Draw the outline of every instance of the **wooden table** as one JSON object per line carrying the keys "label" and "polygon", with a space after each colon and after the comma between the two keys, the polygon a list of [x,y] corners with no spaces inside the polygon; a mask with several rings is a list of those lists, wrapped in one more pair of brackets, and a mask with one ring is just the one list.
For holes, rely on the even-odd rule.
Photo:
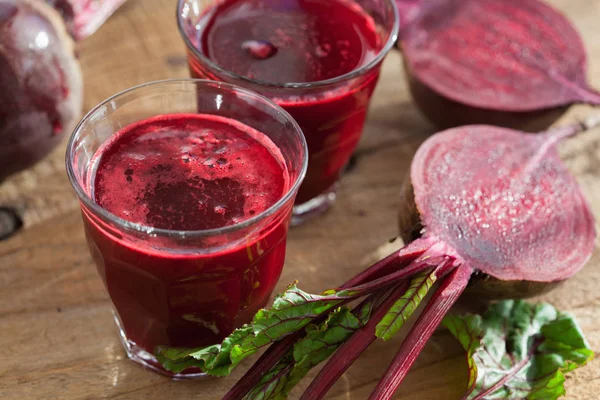
{"label": "wooden table", "polygon": [[[66,177],[63,164],[64,144],[35,168],[14,177],[0,187],[0,204],[17,207],[24,213],[25,229],[0,245],[0,398],[5,400],[46,399],[186,399],[218,399],[243,371],[242,367],[227,379],[190,382],[174,382],[145,370],[126,359],[117,337],[106,292],[88,254],[84,239],[77,202]],[[344,177],[337,204],[327,215],[291,231],[286,266],[278,289],[297,278],[304,289],[314,292],[334,286],[360,270],[381,244],[396,235],[396,208],[401,180],[417,147],[434,131],[413,105],[402,77],[400,55],[395,52],[385,62],[382,79],[374,98],[368,123],[359,149],[356,167]],[[174,22],[175,0],[131,0],[97,33],[80,44],[79,51],[85,78],[85,110],[118,91],[147,81],[188,76],[184,49]],[[428,344],[398,394],[401,399],[451,400],[460,398],[466,379],[465,360],[460,348],[448,333],[440,329]],[[600,257],[596,255],[581,273],[559,289],[541,298],[575,314],[595,350],[600,350]],[[377,343],[350,369],[330,392],[330,399],[348,400],[364,399],[386,368],[402,337],[390,343]],[[596,215],[600,218],[600,130],[594,130],[562,145],[561,153],[580,181]],[[600,0],[552,0],[554,4],[566,13],[581,32],[590,56],[590,78],[593,86],[600,88]],[[568,399],[598,399],[600,391],[600,359],[568,376]],[[570,109],[559,123],[567,123],[594,111],[587,106],[577,106]]]}

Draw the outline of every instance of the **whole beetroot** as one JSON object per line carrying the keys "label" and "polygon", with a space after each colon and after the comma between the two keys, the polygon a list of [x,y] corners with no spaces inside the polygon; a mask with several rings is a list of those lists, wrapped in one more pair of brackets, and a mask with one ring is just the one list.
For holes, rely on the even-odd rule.
{"label": "whole beetroot", "polygon": [[64,133],[72,130],[82,110],[82,75],[74,53],[74,43],[67,31],[59,13],[46,4],[38,0],[0,0],[0,181],[9,175],[31,166],[45,156],[61,139]]}

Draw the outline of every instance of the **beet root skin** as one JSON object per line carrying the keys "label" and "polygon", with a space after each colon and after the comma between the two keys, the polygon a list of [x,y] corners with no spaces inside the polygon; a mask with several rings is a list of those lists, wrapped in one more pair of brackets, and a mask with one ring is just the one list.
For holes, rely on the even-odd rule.
{"label": "beet root skin", "polygon": [[[503,281],[515,281],[517,294],[529,285],[523,281],[546,283],[562,281],[572,276],[587,262],[593,251],[596,234],[594,218],[577,182],[559,158],[550,134],[528,135],[508,129],[488,126],[469,126],[444,131],[428,139],[416,153],[411,169],[415,208],[419,211],[424,237],[434,238],[451,246],[463,260],[477,271]],[[411,231],[403,219],[399,222],[405,233]],[[530,284],[537,293],[544,287]],[[404,238],[415,237],[413,232]],[[493,281],[483,280],[493,286]],[[403,194],[405,199],[411,195]]]}
{"label": "beet root skin", "polygon": [[539,282],[522,280],[504,281],[482,273],[473,275],[465,292],[465,298],[472,296],[473,298],[482,299],[491,299],[495,300],[510,299],[523,299],[541,295],[549,292],[561,286],[566,280],[550,282]]}
{"label": "beet root skin", "polygon": [[415,102],[427,117],[441,129],[470,124],[488,124],[509,127],[532,132],[545,129],[572,103],[600,104],[600,95],[586,83],[587,62],[585,50],[578,32],[560,12],[537,0],[436,0],[416,2],[405,0],[397,0],[401,11],[405,9],[410,21],[401,34],[400,46],[403,51],[409,85]]}
{"label": "beet root skin", "polygon": [[0,127],[0,180],[11,174],[31,166],[45,156],[64,137],[63,133],[71,131],[80,115],[82,107],[82,78],[80,69],[74,53],[74,44],[66,30],[59,14],[51,7],[36,0],[1,0],[0,5],[0,117],[2,123]]}
{"label": "beet root skin", "polygon": [[567,105],[531,111],[506,111],[480,108],[464,104],[445,97],[421,82],[413,73],[409,66],[405,62],[405,73],[411,95],[418,108],[427,119],[438,128],[442,130],[460,126],[482,124],[500,126],[527,132],[538,132],[546,129],[562,116],[569,106]]}
{"label": "beet root skin", "polygon": [[400,231],[400,236],[405,244],[407,243],[411,243],[422,237],[424,227],[422,224],[420,213],[415,202],[414,193],[414,189],[410,179],[410,172],[404,179],[400,194],[398,219]]}

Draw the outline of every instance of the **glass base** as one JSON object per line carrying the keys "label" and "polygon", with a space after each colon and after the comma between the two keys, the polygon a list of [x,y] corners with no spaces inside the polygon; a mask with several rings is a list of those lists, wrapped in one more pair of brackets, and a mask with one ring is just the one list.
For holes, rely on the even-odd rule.
{"label": "glass base", "polygon": [[299,205],[294,206],[292,215],[291,226],[297,226],[324,213],[326,211],[333,205],[336,200],[337,195],[336,193],[339,186],[338,181],[329,188],[329,189],[319,196]]}
{"label": "glass base", "polygon": [[129,359],[138,364],[156,373],[170,378],[174,380],[206,379],[210,378],[207,374],[197,370],[188,370],[191,372],[173,373],[163,368],[154,355],[139,347],[135,342],[128,340],[117,313],[113,309],[113,316],[119,332],[119,338],[124,349]]}

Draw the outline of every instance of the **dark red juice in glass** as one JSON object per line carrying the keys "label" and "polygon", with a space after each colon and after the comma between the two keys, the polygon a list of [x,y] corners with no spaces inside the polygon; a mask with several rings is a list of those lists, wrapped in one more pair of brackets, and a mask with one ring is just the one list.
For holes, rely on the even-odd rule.
{"label": "dark red juice in glass", "polygon": [[175,374],[165,371],[154,356],[156,346],[201,347],[218,343],[234,329],[250,321],[256,312],[268,302],[283,268],[287,235],[296,194],[304,177],[308,162],[306,143],[299,127],[289,114],[267,98],[239,87],[220,82],[188,79],[147,83],[117,94],[94,107],[77,126],[67,145],[66,166],[70,181],[80,201],[88,247],[114,306],[114,314],[124,349],[131,360],[155,371],[178,379],[202,377],[202,371],[191,369]]}
{"label": "dark red juice in glass", "polygon": [[194,0],[180,0],[180,27],[188,45],[191,72],[193,76],[238,83],[269,97],[289,112],[302,128],[309,148],[309,165],[307,175],[296,199],[297,210],[312,201],[313,205],[307,208],[319,208],[327,195],[333,193],[341,172],[348,161],[361,136],[369,103],[379,77],[379,62],[372,65],[382,52],[387,39],[373,18],[361,5],[366,1],[342,0],[234,0],[215,1],[196,21],[185,10],[185,6],[193,6]]}
{"label": "dark red juice in glass", "polygon": [[[178,231],[192,231],[214,229],[236,224],[262,212],[277,202],[288,189],[290,179],[280,152],[270,139],[261,133],[235,121],[218,116],[189,114],[161,116],[136,123],[121,130],[99,148],[94,156],[95,167],[89,180],[96,203],[117,217],[150,227]],[[260,237],[240,247],[210,254],[180,254],[158,250],[154,244],[139,242],[135,244],[121,240],[118,234],[106,230],[102,223],[84,208],[84,220],[88,242],[128,340],[149,353],[158,345],[195,347],[216,343],[238,326],[249,321],[259,308],[265,305],[279,277],[283,265],[288,216],[277,219],[264,229]]]}

